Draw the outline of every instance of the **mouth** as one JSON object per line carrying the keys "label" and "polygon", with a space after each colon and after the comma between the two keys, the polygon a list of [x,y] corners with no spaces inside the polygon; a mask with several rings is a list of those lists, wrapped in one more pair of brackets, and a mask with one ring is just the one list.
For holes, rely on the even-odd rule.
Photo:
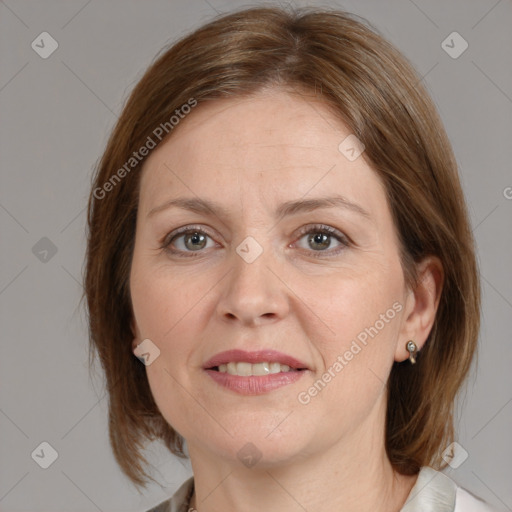
{"label": "mouth", "polygon": [[258,363],[252,363],[244,361],[237,362],[231,361],[230,362],[221,364],[207,369],[208,369],[222,373],[226,373],[230,375],[246,377],[251,376],[262,376],[280,373],[304,371],[307,368],[293,368],[288,365],[277,362],[271,362],[267,361]]}
{"label": "mouth", "polygon": [[290,356],[273,350],[263,350],[252,352],[240,350],[232,350],[215,355],[202,367],[213,380],[231,390],[243,394],[260,394],[268,392],[288,384],[295,382],[309,369],[305,364]]}
{"label": "mouth", "polygon": [[289,372],[306,370],[309,368],[305,364],[291,356],[283,353],[272,350],[262,350],[249,352],[242,350],[230,350],[217,354],[204,365],[204,369],[211,370],[238,376],[261,376]]}

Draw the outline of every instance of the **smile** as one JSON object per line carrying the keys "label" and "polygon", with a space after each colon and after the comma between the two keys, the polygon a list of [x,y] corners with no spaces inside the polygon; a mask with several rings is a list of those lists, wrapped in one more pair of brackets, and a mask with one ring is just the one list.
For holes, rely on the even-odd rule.
{"label": "smile", "polygon": [[204,365],[204,370],[217,384],[239,394],[248,395],[260,395],[293,383],[300,379],[308,369],[305,364],[290,356],[271,350],[263,350],[251,352],[240,350],[230,350],[216,355]]}
{"label": "smile", "polygon": [[266,375],[292,371],[299,371],[298,369],[294,369],[287,365],[276,362],[264,362],[253,364],[246,362],[230,362],[226,364],[222,364],[216,367],[220,373],[228,373],[229,375],[246,376],[262,376]]}

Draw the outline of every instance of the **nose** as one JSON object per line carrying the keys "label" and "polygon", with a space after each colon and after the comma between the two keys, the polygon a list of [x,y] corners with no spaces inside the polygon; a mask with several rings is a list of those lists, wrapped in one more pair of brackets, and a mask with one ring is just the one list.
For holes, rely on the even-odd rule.
{"label": "nose", "polygon": [[279,277],[280,272],[275,260],[270,252],[266,250],[253,261],[247,260],[234,251],[231,258],[231,270],[223,281],[223,287],[217,306],[217,314],[225,321],[242,324],[246,326],[256,326],[274,322],[284,318],[289,310],[289,298],[286,285]]}

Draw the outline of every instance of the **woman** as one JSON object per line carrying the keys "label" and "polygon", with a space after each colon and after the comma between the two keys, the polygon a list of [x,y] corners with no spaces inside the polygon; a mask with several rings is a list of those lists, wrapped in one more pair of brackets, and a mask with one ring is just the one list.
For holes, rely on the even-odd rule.
{"label": "woman", "polygon": [[148,481],[142,450],[146,441],[160,439],[177,456],[190,456],[194,476],[154,511],[212,510],[479,511],[492,510],[438,471],[457,456],[452,417],[454,399],[468,372],[476,346],[479,326],[480,291],[472,236],[453,152],[434,106],[410,65],[388,42],[352,15],[335,11],[256,8],[220,17],[172,46],[153,63],[133,91],[112,134],[96,174],[90,200],[86,287],[92,344],[105,369],[110,397],[110,436],[114,453],[125,474],[139,487]]}

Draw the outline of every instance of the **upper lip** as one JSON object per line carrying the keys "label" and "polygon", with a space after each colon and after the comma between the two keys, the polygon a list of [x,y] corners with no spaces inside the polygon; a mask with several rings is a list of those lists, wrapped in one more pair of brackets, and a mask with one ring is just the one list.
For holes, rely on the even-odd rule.
{"label": "upper lip", "polygon": [[264,362],[276,362],[283,365],[287,365],[295,369],[307,369],[307,365],[291,356],[274,350],[269,350],[247,351],[236,349],[220,352],[214,356],[205,363],[204,368],[209,369],[216,367],[222,364],[226,364],[230,362],[248,362],[254,364]]}

